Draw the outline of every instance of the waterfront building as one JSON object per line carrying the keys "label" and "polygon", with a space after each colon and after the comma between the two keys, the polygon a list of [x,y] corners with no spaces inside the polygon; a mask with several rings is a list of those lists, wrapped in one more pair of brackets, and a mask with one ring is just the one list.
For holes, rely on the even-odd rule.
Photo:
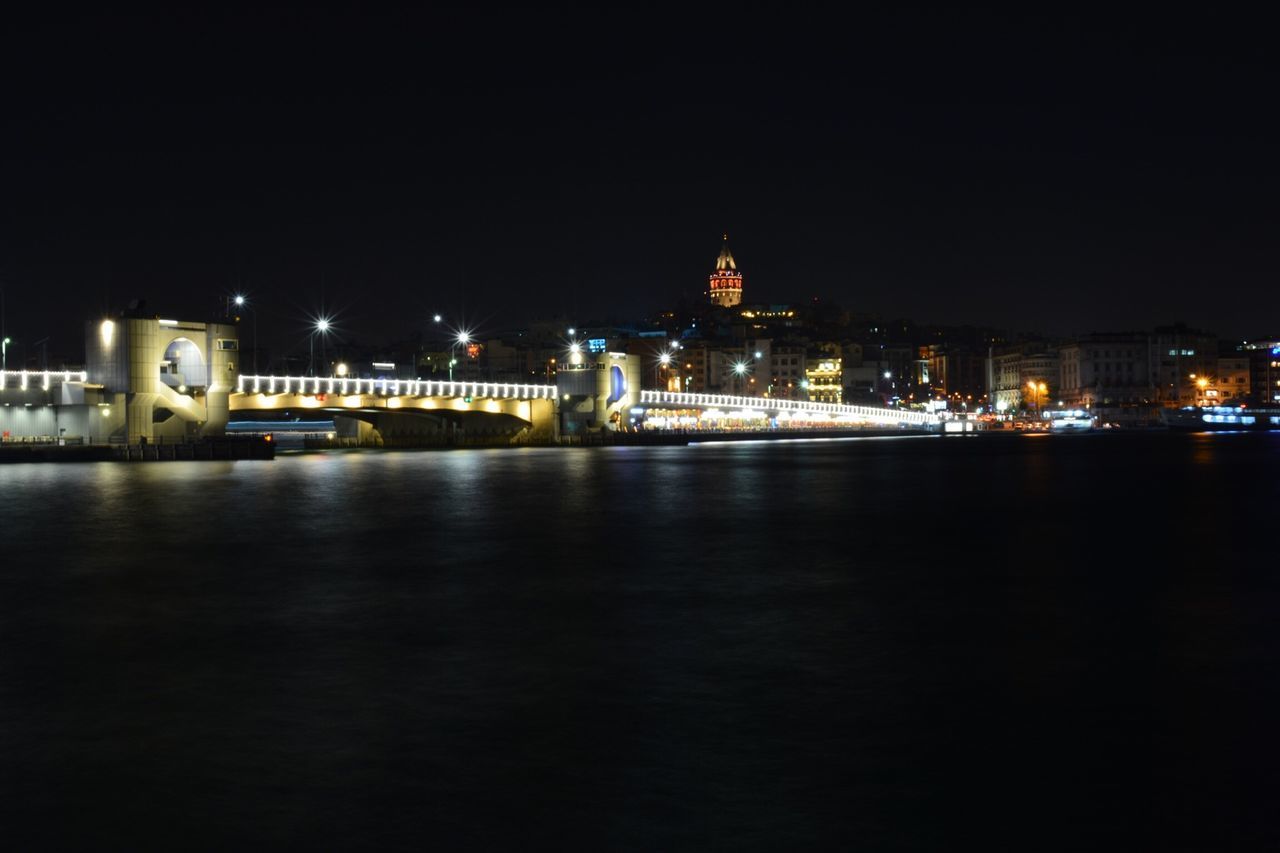
{"label": "waterfront building", "polygon": [[1155,392],[1150,376],[1149,337],[1143,333],[1091,333],[1059,348],[1059,388],[1057,396],[1068,408],[1093,409],[1103,420],[1121,423],[1138,423],[1153,420]]}
{"label": "waterfront building", "polygon": [[1211,378],[1211,387],[1206,389],[1218,392],[1204,395],[1212,400],[1213,405],[1229,400],[1242,400],[1250,396],[1250,360],[1247,355],[1237,352],[1219,354],[1217,374]]}
{"label": "waterfront building", "polygon": [[739,305],[742,301],[743,289],[743,275],[737,268],[736,262],[728,246],[726,232],[722,248],[716,262],[715,270],[709,277],[709,287],[707,294],[710,302],[718,307],[729,308]]}
{"label": "waterfront building", "polygon": [[1005,352],[990,351],[987,360],[987,395],[991,405],[998,412],[1013,412],[1022,409],[1023,389],[1021,363],[1023,355],[1020,349],[1016,348]]}
{"label": "waterfront building", "polygon": [[986,371],[985,358],[970,351],[965,346],[949,346],[945,344],[931,344],[920,347],[920,359],[923,363],[919,372],[919,383],[929,387],[932,396],[969,404],[983,397],[986,387]]}
{"label": "waterfront building", "polygon": [[1218,363],[1218,340],[1214,335],[1187,327],[1181,323],[1170,326],[1158,327],[1151,334],[1149,351],[1150,373],[1157,399],[1162,406],[1175,408],[1192,404],[1199,390],[1196,380],[1216,374]]}
{"label": "waterfront building", "polygon": [[822,355],[807,360],[805,374],[805,384],[808,400],[816,402],[841,403],[843,399],[843,365],[841,356]]}
{"label": "waterfront building", "polygon": [[791,344],[782,344],[772,346],[767,394],[772,397],[791,399],[801,398],[801,384],[805,377],[806,361],[806,351],[804,347]]}
{"label": "waterfront building", "polygon": [[1242,351],[1249,357],[1250,373],[1250,397],[1256,404],[1273,405],[1280,403],[1280,338],[1254,340],[1245,344]]}

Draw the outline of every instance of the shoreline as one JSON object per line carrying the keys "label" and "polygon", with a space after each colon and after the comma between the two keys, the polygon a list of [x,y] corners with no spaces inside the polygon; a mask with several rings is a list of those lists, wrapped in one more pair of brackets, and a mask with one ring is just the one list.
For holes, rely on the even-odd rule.
{"label": "shoreline", "polygon": [[[803,441],[866,438],[918,438],[934,436],[941,438],[1010,438],[1040,436],[1071,436],[1199,434],[1199,431],[1152,427],[1055,433],[1044,431],[980,430],[962,433],[945,433],[934,430],[904,429],[870,429],[658,434],[623,433],[605,438],[594,436],[585,441],[557,443],[423,445],[419,446],[341,446],[281,447],[277,443],[232,438],[182,444],[116,445],[67,445],[6,443],[0,446],[0,464],[102,462],[230,461],[269,461],[276,457],[326,453],[414,451],[418,452],[539,448],[594,448],[683,446],[738,442]],[[1203,434],[1225,433],[1236,434],[1277,432],[1273,430],[1203,430]]]}

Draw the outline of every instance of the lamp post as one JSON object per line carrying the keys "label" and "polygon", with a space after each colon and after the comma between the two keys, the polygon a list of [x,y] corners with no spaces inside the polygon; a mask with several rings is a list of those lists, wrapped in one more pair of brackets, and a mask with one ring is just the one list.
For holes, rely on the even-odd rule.
{"label": "lamp post", "polygon": [[748,371],[748,363],[745,361],[738,361],[733,364],[732,370],[737,380],[738,392],[740,396],[744,396],[744,392],[742,386],[742,380],[746,375]]}
{"label": "lamp post", "polygon": [[314,363],[314,341],[316,334],[320,334],[322,343],[322,361],[326,358],[325,353],[325,344],[328,332],[331,327],[330,321],[326,318],[321,318],[315,322],[314,328],[310,336],[309,371],[310,375],[315,376]]}
{"label": "lamp post", "polygon": [[657,382],[667,391],[666,382],[659,378],[659,376],[668,372],[672,362],[672,355],[669,351],[664,351],[659,355],[658,363],[655,367],[655,382]]}
{"label": "lamp post", "polygon": [[0,370],[7,370],[7,348],[11,341],[10,337],[4,337],[0,343]]}
{"label": "lamp post", "polygon": [[1190,378],[1194,380],[1197,391],[1195,403],[1198,407],[1207,405],[1206,390],[1210,382],[1209,378],[1191,373]]}
{"label": "lamp post", "polygon": [[457,362],[456,355],[456,349],[457,345],[466,345],[470,343],[471,338],[469,332],[465,331],[459,331],[450,349],[449,380],[453,382],[453,369]]}
{"label": "lamp post", "polygon": [[1033,406],[1038,417],[1040,413],[1040,396],[1047,392],[1047,385],[1043,382],[1037,383],[1034,381],[1028,381],[1028,388],[1032,393]]}
{"label": "lamp post", "polygon": [[253,318],[253,372],[256,376],[258,372],[258,349],[257,326],[257,315],[256,308],[250,304],[246,297],[242,294],[237,294],[234,298],[234,304],[239,309],[246,308],[252,312]]}

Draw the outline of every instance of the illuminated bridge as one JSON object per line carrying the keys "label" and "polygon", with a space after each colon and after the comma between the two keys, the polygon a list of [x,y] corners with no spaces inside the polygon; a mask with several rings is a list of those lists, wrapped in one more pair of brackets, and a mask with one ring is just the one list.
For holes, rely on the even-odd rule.
{"label": "illuminated bridge", "polygon": [[285,412],[328,414],[347,419],[352,428],[347,437],[367,439],[374,430],[388,443],[411,443],[432,436],[445,437],[464,429],[469,435],[507,436],[524,435],[531,439],[552,438],[555,432],[558,399],[556,386],[469,381],[341,377],[306,377],[263,375],[239,375],[229,399],[230,414],[241,417],[251,413],[274,414]]}
{"label": "illuminated bridge", "polygon": [[861,425],[896,426],[924,429],[935,427],[939,422],[935,415],[923,412],[887,408],[771,398],[650,390],[640,391],[640,401],[646,421],[653,425],[693,426],[695,421],[705,429],[705,422],[747,425],[758,421],[762,426],[771,422],[779,428],[807,428],[813,426]]}

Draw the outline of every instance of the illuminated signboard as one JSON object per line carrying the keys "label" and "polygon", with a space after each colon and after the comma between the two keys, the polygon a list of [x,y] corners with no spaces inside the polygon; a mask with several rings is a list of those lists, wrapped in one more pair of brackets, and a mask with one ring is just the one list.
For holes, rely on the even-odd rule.
{"label": "illuminated signboard", "polygon": [[607,345],[606,339],[590,339],[587,341],[589,353],[601,353],[606,351]]}

